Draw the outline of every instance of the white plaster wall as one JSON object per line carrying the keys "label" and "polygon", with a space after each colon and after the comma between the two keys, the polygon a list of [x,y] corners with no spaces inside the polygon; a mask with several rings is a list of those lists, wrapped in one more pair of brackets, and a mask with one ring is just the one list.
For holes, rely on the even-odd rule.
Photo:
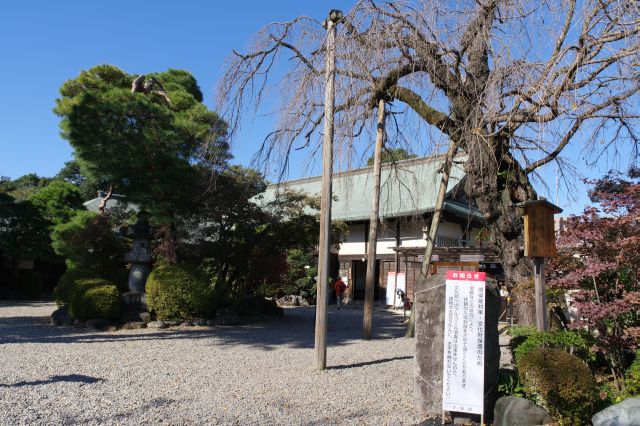
{"label": "white plaster wall", "polygon": [[395,247],[396,241],[395,223],[390,223],[388,224],[379,224],[376,251],[377,254],[394,254],[393,247]]}
{"label": "white plaster wall", "polygon": [[463,235],[463,230],[460,224],[455,223],[445,222],[440,224],[438,228],[438,235],[451,238],[458,240],[458,239],[462,239]]}
{"label": "white plaster wall", "polygon": [[342,243],[340,247],[339,254],[344,255],[357,255],[365,253],[365,224],[349,224],[349,234],[346,240]]}
{"label": "white plaster wall", "polygon": [[425,225],[421,220],[416,222],[404,223],[401,227],[401,245],[407,247],[422,247],[426,246],[425,233],[424,235],[423,229]]}
{"label": "white plaster wall", "polygon": [[[340,255],[363,255],[366,253],[365,238],[365,224],[349,224],[349,235],[340,247]],[[424,247],[426,244],[426,235],[422,228],[427,225],[420,222],[401,223],[401,246],[408,247]],[[394,254],[393,247],[395,247],[395,225],[393,223],[385,225],[380,225],[377,246],[377,254]],[[447,237],[458,240],[462,238],[463,229],[461,225],[454,223],[445,222],[440,224],[438,231],[438,235]],[[477,228],[471,228],[471,240],[475,242],[475,237],[479,229]]]}

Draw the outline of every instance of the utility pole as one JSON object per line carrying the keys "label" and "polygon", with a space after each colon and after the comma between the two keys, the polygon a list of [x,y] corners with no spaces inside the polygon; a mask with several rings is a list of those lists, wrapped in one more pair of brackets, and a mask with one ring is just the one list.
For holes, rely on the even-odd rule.
{"label": "utility pole", "polygon": [[326,369],[327,338],[327,314],[331,235],[332,174],[333,160],[334,116],[335,92],[335,47],[336,25],[343,16],[341,10],[331,10],[323,25],[327,29],[326,50],[326,78],[323,151],[323,164],[320,217],[319,255],[318,264],[319,275],[317,285],[316,317],[315,326],[315,369],[320,370]]}
{"label": "utility pole", "polygon": [[385,101],[381,98],[378,103],[377,130],[373,165],[374,181],[372,199],[372,204],[370,217],[369,232],[367,255],[367,267],[365,287],[364,315],[363,322],[363,338],[367,340],[372,338],[372,320],[374,296],[376,262],[377,240],[377,231],[379,216],[379,204],[381,180],[381,154],[384,143],[385,133]]}

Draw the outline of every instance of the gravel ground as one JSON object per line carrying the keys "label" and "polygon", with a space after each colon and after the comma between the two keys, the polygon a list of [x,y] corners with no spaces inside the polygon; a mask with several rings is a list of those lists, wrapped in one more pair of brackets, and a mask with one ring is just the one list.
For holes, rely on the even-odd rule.
{"label": "gravel ground", "polygon": [[283,319],[232,327],[193,327],[163,330],[147,329],[104,333],[81,329],[50,326],[48,317],[55,307],[52,303],[1,302],[0,307],[0,425],[31,424],[291,424],[302,425],[325,424],[417,424],[422,420],[415,413],[413,398],[413,341],[403,338],[402,314],[376,308],[374,318],[375,340],[361,341],[361,308],[329,309],[328,370],[320,372],[312,370],[313,348],[313,308],[288,308]]}

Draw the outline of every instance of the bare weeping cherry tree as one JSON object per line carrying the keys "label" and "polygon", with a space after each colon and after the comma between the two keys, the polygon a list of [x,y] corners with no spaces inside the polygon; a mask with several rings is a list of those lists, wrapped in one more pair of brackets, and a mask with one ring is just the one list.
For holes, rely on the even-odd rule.
{"label": "bare weeping cherry tree", "polygon": [[[357,2],[338,27],[336,86],[336,154],[346,156],[354,150],[363,133],[375,128],[375,108],[381,98],[390,105],[403,106],[418,119],[412,122],[415,137],[424,140],[440,133],[467,156],[465,190],[480,210],[501,256],[508,284],[524,280],[531,270],[521,251],[522,220],[515,203],[538,198],[531,181],[543,166],[555,161],[563,174],[574,171],[560,153],[574,141],[594,160],[604,153],[624,152],[634,164],[638,157],[638,101],[640,50],[639,44],[640,16],[638,3],[633,0],[499,0],[437,1]],[[245,113],[259,111],[265,104],[279,115],[276,126],[261,144],[258,159],[286,158],[293,149],[308,147],[317,150],[319,126],[323,119],[323,97],[324,31],[319,21],[304,16],[291,21],[269,24],[256,34],[247,53],[233,52],[218,91],[221,111],[228,120],[233,134]]]}

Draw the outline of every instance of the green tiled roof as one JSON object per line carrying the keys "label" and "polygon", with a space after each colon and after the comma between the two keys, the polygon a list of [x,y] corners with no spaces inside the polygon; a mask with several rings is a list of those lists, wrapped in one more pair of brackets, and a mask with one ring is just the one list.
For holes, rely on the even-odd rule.
{"label": "green tiled roof", "polygon": [[[138,208],[136,205],[126,202],[126,198],[124,195],[114,194],[107,202],[106,208],[123,207],[128,211],[132,210],[137,212]],[[83,204],[87,210],[95,212],[99,212],[98,206],[106,194],[102,192],[97,197],[87,201],[83,203]]]}
{"label": "green tiled roof", "polygon": [[[437,156],[399,161],[394,164],[383,164],[381,175],[380,218],[389,218],[422,214],[434,210],[439,184],[440,175],[437,171],[441,165],[443,157]],[[332,204],[332,219],[346,221],[368,220],[370,216],[373,181],[372,166],[352,171],[334,174],[332,182],[334,200]],[[285,189],[304,192],[309,195],[320,195],[322,177],[318,176],[270,185],[266,190],[262,199],[256,201],[263,205],[274,200]],[[447,191],[451,190],[464,176],[461,163],[466,157],[457,157],[452,169]],[[468,209],[463,212],[464,208],[461,204],[451,205],[457,214],[473,214]],[[450,210],[449,201],[444,208]]]}

